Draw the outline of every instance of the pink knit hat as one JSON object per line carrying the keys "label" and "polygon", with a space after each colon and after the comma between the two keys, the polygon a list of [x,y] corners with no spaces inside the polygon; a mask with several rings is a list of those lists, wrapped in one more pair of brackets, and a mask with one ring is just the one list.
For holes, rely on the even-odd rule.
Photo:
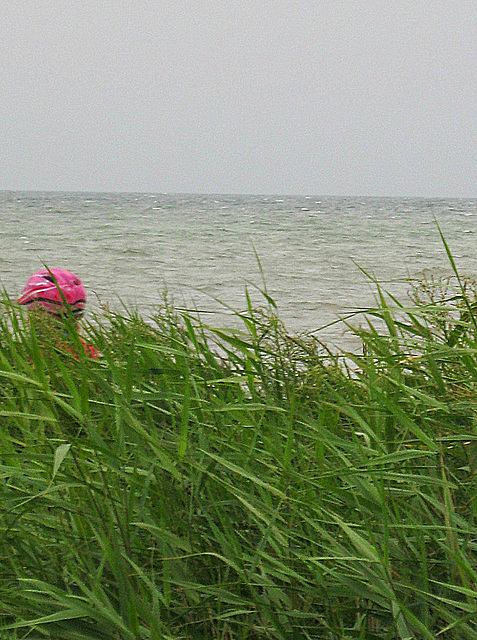
{"label": "pink knit hat", "polygon": [[51,313],[58,315],[66,312],[66,305],[75,316],[82,316],[86,303],[86,292],[80,279],[69,271],[54,268],[39,271],[33,274],[28,281],[18,300],[19,304],[27,306],[28,309],[42,307]]}

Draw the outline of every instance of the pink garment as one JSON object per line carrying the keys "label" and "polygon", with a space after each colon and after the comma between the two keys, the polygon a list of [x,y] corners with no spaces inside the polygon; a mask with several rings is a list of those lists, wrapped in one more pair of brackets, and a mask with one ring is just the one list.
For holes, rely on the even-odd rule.
{"label": "pink garment", "polygon": [[28,281],[18,300],[19,304],[27,306],[28,309],[42,307],[51,313],[58,315],[66,311],[66,304],[73,314],[79,316],[83,314],[86,303],[86,292],[80,279],[69,271],[54,268],[39,271],[33,274]]}

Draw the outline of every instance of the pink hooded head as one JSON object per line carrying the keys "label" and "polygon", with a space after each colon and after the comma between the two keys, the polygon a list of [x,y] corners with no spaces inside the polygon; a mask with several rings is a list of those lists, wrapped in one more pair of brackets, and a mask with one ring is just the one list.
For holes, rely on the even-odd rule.
{"label": "pink hooded head", "polygon": [[79,317],[83,314],[86,303],[86,292],[80,279],[69,271],[54,268],[39,271],[33,274],[28,281],[19,298],[18,303],[25,306],[29,309],[40,307],[55,315],[65,313],[65,301],[73,314]]}

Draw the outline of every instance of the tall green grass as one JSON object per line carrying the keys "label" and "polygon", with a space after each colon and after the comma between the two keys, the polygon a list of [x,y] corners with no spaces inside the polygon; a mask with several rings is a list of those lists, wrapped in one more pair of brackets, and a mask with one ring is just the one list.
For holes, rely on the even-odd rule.
{"label": "tall green grass", "polygon": [[70,326],[71,351],[58,347],[5,297],[0,322],[0,637],[70,640],[249,639],[475,639],[477,635],[477,441],[476,434],[477,342],[475,298],[459,280],[452,291],[428,283],[416,289],[416,307],[407,308],[378,289],[380,304],[368,312],[365,328],[353,329],[362,346],[355,354],[333,355],[309,336],[289,336],[272,307],[236,313],[243,327],[233,331],[207,326],[191,313],[178,313],[168,304],[147,322],[136,313],[105,313],[83,331],[102,354],[98,361],[87,358]]}

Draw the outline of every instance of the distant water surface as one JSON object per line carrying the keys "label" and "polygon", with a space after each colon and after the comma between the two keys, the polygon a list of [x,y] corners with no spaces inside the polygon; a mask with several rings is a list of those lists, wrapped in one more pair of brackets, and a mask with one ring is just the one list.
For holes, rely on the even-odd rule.
{"label": "distant water surface", "polygon": [[[166,287],[177,305],[225,314],[205,317],[211,324],[222,325],[229,321],[226,310],[217,300],[236,309],[245,308],[245,286],[252,292],[254,301],[265,303],[254,287],[263,288],[258,256],[268,292],[278,304],[279,314],[292,332],[315,331],[342,315],[374,304],[374,288],[361,269],[381,280],[394,293],[403,297],[408,289],[407,279],[431,272],[439,276],[451,272],[435,221],[440,225],[462,274],[477,277],[477,204],[474,200],[269,196],[196,195],[0,192],[0,283],[11,295],[16,297],[31,273],[46,265],[74,270],[87,286],[91,308],[96,310],[101,302],[120,309],[121,301],[148,316],[161,301]],[[316,334],[326,341],[340,343],[344,327],[334,325]]]}

